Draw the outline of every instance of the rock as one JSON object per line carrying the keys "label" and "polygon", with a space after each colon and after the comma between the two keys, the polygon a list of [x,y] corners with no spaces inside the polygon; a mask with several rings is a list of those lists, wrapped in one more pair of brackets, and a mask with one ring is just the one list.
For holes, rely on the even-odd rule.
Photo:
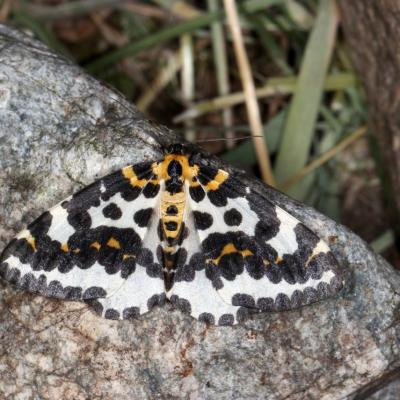
{"label": "rock", "polygon": [[[400,278],[398,273],[353,233],[314,210],[298,203],[248,177],[277,204],[293,214],[329,242],[345,274],[346,286],[339,295],[324,302],[289,312],[258,314],[236,327],[214,327],[198,322],[168,305],[156,309],[135,321],[113,321],[100,318],[83,303],[57,301],[17,290],[5,282],[0,283],[0,398],[21,399],[150,399],[160,398],[199,399],[356,399],[361,392],[371,395],[388,381],[393,388],[393,377],[399,369],[399,322]],[[145,120],[143,116],[119,95],[87,75],[70,61],[53,53],[40,43],[17,31],[0,26],[0,248],[4,246],[14,234],[46,209],[95,179],[124,165],[152,158],[161,153],[162,146],[174,139],[174,134]],[[388,385],[386,399],[392,399]]]}

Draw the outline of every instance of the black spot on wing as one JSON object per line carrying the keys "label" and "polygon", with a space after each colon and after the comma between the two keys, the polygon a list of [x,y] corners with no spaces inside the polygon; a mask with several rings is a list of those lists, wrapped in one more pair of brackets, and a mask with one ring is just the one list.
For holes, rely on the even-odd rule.
{"label": "black spot on wing", "polygon": [[127,258],[122,260],[120,270],[121,274],[121,278],[126,279],[135,271],[136,267],[136,262],[135,258],[131,257]]}
{"label": "black spot on wing", "polygon": [[259,221],[256,226],[255,233],[256,238],[261,241],[268,241],[278,234],[281,222],[277,216],[276,210],[276,206],[266,199],[257,193],[250,191],[246,196],[251,210],[255,212],[259,218]]}
{"label": "black spot on wing", "polygon": [[122,212],[120,208],[115,203],[111,203],[107,205],[107,206],[103,208],[102,212],[105,217],[113,220],[117,220],[121,218],[122,216]]}
{"label": "black spot on wing", "polygon": [[166,297],[164,293],[161,294],[156,294],[149,298],[147,302],[147,306],[149,310],[157,306],[162,306],[164,303],[165,305]]}
{"label": "black spot on wing", "polygon": [[195,225],[195,228],[201,230],[205,230],[211,227],[213,223],[213,219],[212,215],[206,212],[194,211],[193,212],[194,221]]}
{"label": "black spot on wing", "polygon": [[[205,258],[203,253],[194,253],[190,258],[189,262],[186,264],[187,258],[185,260],[185,263],[180,262],[176,270],[175,275],[174,281],[176,282],[183,281],[190,282],[194,280],[196,271],[200,271],[206,268]],[[187,251],[185,256],[187,257]]]}
{"label": "black spot on wing", "polygon": [[244,262],[243,258],[241,254],[237,252],[222,256],[218,265],[219,270],[221,275],[227,280],[232,281],[237,277],[235,276],[242,274],[244,267]]}
{"label": "black spot on wing", "polygon": [[302,306],[303,299],[303,295],[301,291],[299,290],[295,290],[291,296],[290,300],[291,302],[291,308],[297,308]]}
{"label": "black spot on wing", "polygon": [[1,277],[6,280],[10,282],[12,284],[17,284],[21,277],[21,271],[15,268],[11,268],[7,262],[2,262],[0,265],[0,269]]}
{"label": "black spot on wing", "polygon": [[241,224],[242,220],[242,215],[237,209],[233,208],[224,213],[224,219],[225,223],[229,226],[237,226]]}
{"label": "black spot on wing", "polygon": [[156,197],[160,189],[160,185],[158,184],[154,184],[150,182],[148,183],[147,183],[143,189],[143,195],[147,198],[152,198]]}
{"label": "black spot on wing", "polygon": [[104,317],[107,319],[117,320],[120,319],[120,315],[119,311],[118,311],[114,309],[110,308],[105,311],[105,313]]}
{"label": "black spot on wing", "polygon": [[312,287],[308,287],[304,289],[303,293],[304,299],[303,301],[305,305],[307,304],[311,304],[318,301],[319,299],[317,290]]}
{"label": "black spot on wing", "polygon": [[189,188],[189,193],[192,200],[198,203],[202,201],[203,200],[205,196],[205,192],[201,186],[194,186]]}
{"label": "black spot on wing", "polygon": [[74,229],[78,231],[83,230],[88,230],[91,226],[92,222],[91,218],[89,214],[86,210],[78,209],[73,209],[69,211],[67,219],[69,223]]}
{"label": "black spot on wing", "polygon": [[239,306],[241,306],[249,308],[255,308],[256,306],[255,301],[253,297],[247,294],[241,293],[236,293],[232,298],[232,305]]}
{"label": "black spot on wing", "polygon": [[285,294],[281,293],[279,293],[276,298],[275,301],[275,308],[277,311],[281,311],[288,310],[291,308],[291,305],[289,297]]}
{"label": "black spot on wing", "polygon": [[103,310],[104,309],[103,306],[98,300],[94,299],[90,299],[85,301],[85,303],[86,303],[95,311],[97,315],[102,316]]}
{"label": "black spot on wing", "polygon": [[261,220],[257,222],[255,229],[255,236],[259,242],[264,242],[268,241],[277,235],[279,231],[280,222],[278,220],[276,221],[270,221],[270,222],[263,220]]}
{"label": "black spot on wing", "polygon": [[225,326],[229,326],[234,324],[234,315],[232,314],[224,314],[219,318],[218,323],[218,325]]}
{"label": "black spot on wing", "polygon": [[78,300],[82,298],[82,288],[78,287],[71,287],[69,286],[63,289],[63,297],[61,298],[68,300]]}
{"label": "black spot on wing", "polygon": [[170,302],[183,312],[189,314],[191,313],[191,306],[189,301],[176,295],[172,295],[170,299]]}
{"label": "black spot on wing", "polygon": [[153,213],[153,208],[145,208],[147,209],[142,209],[137,211],[134,215],[134,220],[137,225],[139,225],[139,227],[147,227],[149,223],[151,217]]}
{"label": "black spot on wing", "polygon": [[122,315],[123,319],[127,320],[134,319],[138,318],[140,314],[140,309],[137,307],[128,307],[123,310],[123,314]]}
{"label": "black spot on wing", "polygon": [[146,266],[146,271],[147,275],[154,278],[158,278],[163,279],[163,273],[162,269],[161,264],[155,262]]}
{"label": "black spot on wing", "polygon": [[257,300],[257,308],[265,312],[273,311],[275,310],[275,306],[274,299],[273,299],[269,297],[262,297]]}
{"label": "black spot on wing", "polygon": [[198,318],[199,321],[212,325],[216,324],[215,323],[215,318],[211,313],[203,312],[205,313],[201,313]]}
{"label": "black spot on wing", "polygon": [[217,290],[222,289],[224,285],[223,284],[220,271],[216,268],[214,264],[212,264],[208,263],[207,265],[206,263],[205,273],[206,277],[211,281],[213,287]]}
{"label": "black spot on wing", "polygon": [[137,175],[138,179],[145,179],[149,180],[154,178],[154,174],[152,169],[153,163],[152,161],[147,161],[139,163],[133,165],[132,168],[136,175]]}
{"label": "black spot on wing", "polygon": [[266,266],[265,271],[266,276],[273,284],[277,284],[281,282],[282,278],[282,269],[275,263],[268,266]]}
{"label": "black spot on wing", "polygon": [[107,293],[104,289],[100,287],[93,286],[87,289],[86,289],[82,296],[82,299],[86,300],[89,299],[102,298],[106,297]]}
{"label": "black spot on wing", "polygon": [[18,286],[26,290],[28,290],[34,292],[36,291],[36,279],[32,273],[29,273],[24,275],[20,278]]}
{"label": "black spot on wing", "polygon": [[64,298],[63,285],[57,280],[53,280],[48,284],[46,292],[44,293],[46,296],[58,298]]}
{"label": "black spot on wing", "polygon": [[198,177],[198,179],[203,186],[207,185],[210,181],[214,180],[214,179],[218,172],[217,168],[205,165],[201,165],[199,170]]}
{"label": "black spot on wing", "polygon": [[142,266],[146,267],[152,264],[154,261],[153,253],[148,249],[146,248],[142,248],[138,254],[137,257],[137,263],[141,265]]}
{"label": "black spot on wing", "polygon": [[142,190],[140,187],[135,187],[131,185],[129,184],[131,183],[126,183],[122,189],[120,190],[121,196],[124,200],[129,202],[134,200],[141,194]]}
{"label": "black spot on wing", "polygon": [[210,201],[214,206],[218,207],[222,207],[227,205],[227,201],[228,197],[225,192],[223,187],[222,185],[216,190],[211,190],[207,192],[207,195]]}
{"label": "black spot on wing", "polygon": [[236,318],[238,322],[238,323],[242,323],[246,321],[250,315],[254,314],[259,312],[260,311],[254,308],[249,308],[241,306],[242,307],[239,307],[236,313]]}

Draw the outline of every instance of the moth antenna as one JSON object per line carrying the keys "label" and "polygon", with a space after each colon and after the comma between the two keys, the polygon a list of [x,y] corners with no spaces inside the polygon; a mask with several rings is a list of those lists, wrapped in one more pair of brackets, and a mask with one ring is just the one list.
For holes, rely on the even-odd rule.
{"label": "moth antenna", "polygon": [[264,137],[261,135],[250,135],[246,136],[230,138],[222,138],[204,139],[197,140],[195,141],[196,145],[198,143],[210,142],[232,140],[239,140],[246,139],[254,137]]}

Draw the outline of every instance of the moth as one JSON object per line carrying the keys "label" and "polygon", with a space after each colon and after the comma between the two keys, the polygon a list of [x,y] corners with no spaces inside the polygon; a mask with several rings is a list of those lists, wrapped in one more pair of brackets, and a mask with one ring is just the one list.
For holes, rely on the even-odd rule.
{"label": "moth", "polygon": [[242,179],[214,166],[207,157],[187,145],[171,144],[159,160],[130,165],[100,179],[44,213],[11,241],[0,256],[0,276],[21,288],[43,295],[61,299],[87,302],[103,317],[111,319],[131,319],[147,312],[157,305],[169,301],[198,320],[212,324],[231,325],[243,320],[248,313],[289,310],[327,298],[340,290],[343,284],[337,261],[326,243],[298,220],[247,184]]}

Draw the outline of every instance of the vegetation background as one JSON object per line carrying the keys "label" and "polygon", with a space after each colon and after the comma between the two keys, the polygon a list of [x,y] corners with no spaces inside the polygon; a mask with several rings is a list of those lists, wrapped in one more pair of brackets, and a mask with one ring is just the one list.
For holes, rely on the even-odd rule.
{"label": "vegetation background", "polygon": [[[397,227],[396,220],[391,218],[385,200],[393,189],[379,172],[385,161],[379,155],[381,150],[366,126],[368,118],[367,102],[352,63],[352,53],[343,34],[340,13],[334,0],[245,0],[234,2],[240,18],[240,26],[256,92],[268,157],[276,187],[293,197],[312,206],[355,231],[400,269],[400,258],[394,245]],[[2,0],[0,8],[0,21],[15,26],[36,36],[49,46],[72,59],[93,75],[118,89],[148,117],[181,133],[185,139],[200,144],[229,162],[259,177],[267,176],[265,164],[254,149],[255,139],[237,139],[251,134],[243,90],[243,80],[234,48],[236,40],[228,26],[233,23],[227,16],[223,0],[194,1],[166,0],[141,1],[129,0],[38,0],[28,1]]]}

